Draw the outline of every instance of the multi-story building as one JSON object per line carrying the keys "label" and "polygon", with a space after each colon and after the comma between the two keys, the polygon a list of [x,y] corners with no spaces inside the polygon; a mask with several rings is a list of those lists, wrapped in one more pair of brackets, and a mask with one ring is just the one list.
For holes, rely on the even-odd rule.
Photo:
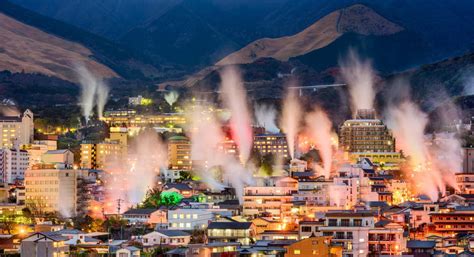
{"label": "multi-story building", "polygon": [[337,171],[337,175],[333,179],[333,183],[329,187],[329,193],[331,194],[330,201],[330,205],[333,206],[344,207],[348,209],[353,207],[362,201],[378,201],[378,196],[377,192],[373,192],[371,186],[369,177],[365,173],[364,169],[363,169],[357,165],[345,165]]}
{"label": "multi-story building", "polygon": [[42,162],[42,156],[48,151],[52,151],[57,150],[57,141],[55,140],[36,140],[31,144],[25,145],[21,148],[25,150],[29,153],[29,168],[31,168],[35,165],[43,163]]}
{"label": "multi-story building", "polygon": [[470,207],[458,207],[457,209],[447,212],[436,212],[430,213],[431,222],[435,227],[435,231],[443,235],[451,235],[459,233],[464,233],[469,234],[474,232],[474,208]]}
{"label": "multi-story building", "polygon": [[340,128],[339,139],[339,145],[344,151],[352,153],[357,152],[380,152],[382,153],[395,152],[395,139],[390,131],[384,123],[380,120],[375,118],[375,110],[358,110],[355,118],[344,122]]}
{"label": "multi-story building", "polygon": [[249,245],[255,239],[256,233],[255,225],[251,222],[240,222],[228,221],[226,222],[212,222],[208,225],[207,232],[207,236],[209,243],[219,243],[238,242],[244,245]]}
{"label": "multi-story building", "polygon": [[288,147],[286,139],[286,134],[258,134],[254,135],[254,144],[253,146],[254,150],[258,151],[261,155],[265,155],[270,154],[281,156],[285,158],[289,157],[288,152]]}
{"label": "multi-story building", "polygon": [[299,224],[299,228],[298,230],[300,239],[304,239],[313,236],[322,236],[322,233],[319,228],[324,225],[324,221],[300,221]]}
{"label": "multi-story building", "polygon": [[331,237],[318,237],[312,236],[305,239],[299,241],[287,246],[285,246],[286,252],[285,256],[290,257],[308,256],[327,257],[342,257],[342,247],[336,245],[332,242]]}
{"label": "multi-story building", "polygon": [[376,222],[373,228],[369,230],[369,237],[368,241],[369,247],[369,256],[401,256],[406,250],[406,238],[404,235],[404,229],[402,225],[397,223],[392,222],[389,220],[381,220]]}
{"label": "multi-story building", "polygon": [[207,228],[209,222],[214,221],[219,216],[231,216],[232,212],[226,209],[202,208],[182,208],[178,209],[168,210],[168,228],[171,230],[184,230],[203,229]]}
{"label": "multi-story building", "polygon": [[24,179],[25,170],[27,170],[29,166],[29,155],[26,150],[22,150],[17,147],[10,149],[6,148],[0,149],[0,183],[13,183],[16,181],[20,181]]}
{"label": "multi-story building", "polygon": [[22,114],[14,116],[0,116],[0,137],[2,141],[0,143],[0,147],[9,148],[13,148],[16,140],[20,146],[29,144],[33,141],[34,131],[33,113],[29,110],[27,110]]}
{"label": "multi-story building", "polygon": [[244,188],[243,205],[243,216],[256,217],[265,212],[269,213],[274,219],[281,220],[287,220],[291,217],[291,213],[293,194],[297,192],[298,188],[298,181],[289,177],[280,177],[273,181],[267,180],[265,185],[252,186]]}
{"label": "multi-story building", "polygon": [[52,212],[58,212],[66,217],[70,217],[76,213],[77,195],[78,188],[77,187],[78,178],[83,171],[70,169],[33,169],[25,171],[25,203],[32,211],[45,213]]}
{"label": "multi-story building", "polygon": [[470,147],[465,147],[467,148],[463,148],[463,173],[474,173],[474,148]]}
{"label": "multi-story building", "polygon": [[69,245],[65,244],[68,239],[67,237],[55,234],[56,233],[48,233],[34,233],[21,241],[20,255],[26,257],[36,257],[40,256],[49,257],[64,257],[69,256]]}
{"label": "multi-story building", "polygon": [[182,136],[173,136],[168,139],[168,164],[170,169],[175,170],[191,170],[192,166],[191,155],[191,144],[190,140],[186,137]]}
{"label": "multi-story building", "polygon": [[46,164],[61,165],[63,169],[67,167],[72,168],[74,161],[74,155],[70,150],[66,149],[62,149],[58,150],[49,150],[41,156],[41,163]]}
{"label": "multi-story building", "polygon": [[350,257],[364,257],[368,255],[369,251],[368,247],[369,231],[374,228],[375,220],[372,212],[355,210],[351,211],[344,211],[340,210],[338,211],[331,211],[327,212],[324,226],[318,228],[323,232],[323,236],[331,236],[333,241],[336,243],[340,243],[343,247],[343,256]]}
{"label": "multi-story building", "polygon": [[186,123],[186,119],[184,114],[180,113],[176,113],[156,114],[152,115],[138,114],[133,110],[119,110],[117,111],[105,111],[104,116],[102,119],[108,126],[113,127],[119,126],[120,127],[127,127],[131,135],[137,134],[137,132],[143,129],[151,127],[158,130],[159,129],[174,130],[169,128],[178,127],[183,127]]}
{"label": "multi-story building", "polygon": [[458,193],[469,194],[473,194],[474,192],[474,172],[472,173],[468,172],[465,172],[461,173],[457,173],[455,174],[457,186],[457,191]]}
{"label": "multi-story building", "polygon": [[107,140],[101,143],[81,143],[81,168],[86,169],[103,169],[110,163],[118,160],[122,161],[127,159],[127,146],[122,144],[120,140]]}

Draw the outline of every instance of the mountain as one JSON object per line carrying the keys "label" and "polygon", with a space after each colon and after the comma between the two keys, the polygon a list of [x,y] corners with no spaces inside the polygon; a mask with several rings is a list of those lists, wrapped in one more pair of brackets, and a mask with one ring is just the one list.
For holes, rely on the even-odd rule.
{"label": "mountain", "polygon": [[[69,49],[68,53],[74,50],[69,45],[74,44],[77,52],[77,56],[87,57],[92,60],[110,68],[115,73],[125,78],[143,78],[146,76],[159,76],[161,71],[154,66],[150,65],[149,61],[144,57],[133,54],[117,44],[101,37],[65,23],[41,15],[26,9],[4,0],[0,2],[0,12],[9,23],[0,25],[4,30],[17,35],[14,39],[31,41],[28,38],[38,36],[35,43],[29,41],[29,47],[36,51],[43,51],[43,54],[31,55],[29,60],[25,60],[24,67],[28,67],[27,62],[39,63],[44,62],[43,66],[48,66],[47,58],[56,58],[56,62],[60,62],[55,69],[58,73],[64,72],[61,75],[68,73],[63,66],[70,61],[70,55],[62,57],[56,52],[50,56],[44,55],[50,50],[45,50],[46,44],[45,39],[50,39],[55,42],[48,42],[57,46],[67,41],[69,46],[62,46],[64,53],[64,49]],[[21,41],[17,42],[4,38],[13,46],[21,44]],[[46,57],[45,61],[36,57]],[[42,43],[41,45],[36,45],[36,43]],[[62,39],[62,43],[57,42]],[[27,52],[19,54],[29,54]],[[19,26],[23,26],[20,30]]]}
{"label": "mountain", "polygon": [[218,62],[217,65],[223,65],[249,63],[263,57],[271,57],[279,60],[286,61],[291,57],[300,56],[329,45],[346,33],[354,33],[367,36],[371,35],[382,36],[395,34],[403,30],[402,27],[387,20],[370,9],[362,5],[354,5],[331,13],[325,16],[304,30],[294,35],[278,38],[267,38],[258,40],[249,44],[240,50],[229,55]]}
{"label": "mountain", "polygon": [[43,0],[39,1],[33,0],[13,0],[12,2],[41,14],[64,22],[78,27],[109,39],[117,39],[130,30],[165,13],[168,9],[180,3],[182,0],[135,0],[131,1],[127,0],[71,0],[67,1],[61,0]]}
{"label": "mountain", "polygon": [[5,15],[0,12],[0,70],[8,70],[14,72],[39,73],[64,79],[71,80],[75,77],[73,67],[74,63],[82,63],[104,77],[116,77],[118,76],[113,70],[91,58],[92,52],[87,48],[81,45],[49,34],[20,22]]}
{"label": "mountain", "polygon": [[[471,48],[474,40],[474,7],[471,0],[383,0],[263,0],[257,1],[249,0],[102,0],[11,0],[25,7],[43,14],[69,23],[112,40],[149,63],[170,71],[177,68],[182,71],[193,72],[212,64],[255,41],[261,41],[272,45],[270,38],[293,37],[332,13],[359,4],[369,7],[378,17],[402,28],[402,32],[388,35],[361,34],[366,20],[351,20],[356,26],[334,40],[328,35],[325,41],[306,43],[308,48],[298,56],[304,56],[299,60],[315,68],[329,67],[336,63],[341,50],[325,49],[321,52],[311,53],[336,43],[339,48],[346,48],[353,45],[367,52],[374,50],[377,54],[384,53],[382,44],[393,41],[408,46],[407,48],[395,47],[390,48],[391,55],[384,54],[384,58],[401,58],[406,50],[417,53],[422,50],[421,54],[412,60],[402,61],[383,62],[379,65],[383,72],[388,73],[462,54]],[[378,59],[369,52],[368,57]],[[332,58],[334,62],[326,62],[327,58]],[[293,51],[293,48],[282,51]],[[264,56],[272,55],[267,52]]]}

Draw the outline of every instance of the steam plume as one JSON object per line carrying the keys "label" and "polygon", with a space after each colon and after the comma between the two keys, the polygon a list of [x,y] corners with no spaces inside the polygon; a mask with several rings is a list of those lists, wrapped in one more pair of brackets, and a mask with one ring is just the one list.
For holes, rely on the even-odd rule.
{"label": "steam plume", "polygon": [[232,135],[239,148],[241,162],[246,163],[249,159],[252,146],[252,140],[253,140],[251,124],[251,118],[246,97],[246,92],[241,81],[240,75],[235,67],[226,67],[221,73],[221,88],[222,94],[221,94],[224,106],[231,111],[231,117],[230,124],[232,132]]}
{"label": "steam plume", "polygon": [[316,147],[320,153],[323,163],[323,175],[327,178],[329,178],[331,169],[332,159],[332,123],[325,112],[319,108],[318,108],[306,116],[306,123],[308,131],[312,138]]}
{"label": "steam plume", "polygon": [[196,171],[201,178],[212,190],[221,190],[225,187],[221,184],[211,172],[213,170],[224,173],[217,176],[222,175],[223,180],[226,181],[235,188],[238,198],[242,203],[243,190],[244,186],[252,183],[252,178],[250,172],[246,169],[236,160],[234,156],[226,154],[222,149],[222,145],[224,141],[224,135],[220,125],[212,113],[206,111],[206,108],[197,105],[192,112],[190,134],[192,145],[191,153],[193,162],[197,161],[203,164]]}
{"label": "steam plume", "polygon": [[179,94],[179,93],[175,91],[171,91],[167,93],[166,93],[164,97],[167,103],[171,106],[178,100]]}
{"label": "steam plume", "polygon": [[345,60],[340,60],[339,63],[341,71],[343,78],[349,86],[349,90],[351,98],[352,106],[352,111],[355,112],[360,109],[373,109],[374,100],[375,98],[374,85],[374,80],[375,76],[372,68],[370,60],[361,60],[357,53],[351,49],[350,49],[347,56]]}
{"label": "steam plume", "polygon": [[439,193],[444,194],[447,184],[456,187],[454,179],[454,173],[460,171],[461,153],[460,143],[454,136],[444,136],[444,140],[437,140],[429,147],[427,139],[430,137],[425,135],[425,129],[429,122],[427,114],[422,111],[419,107],[410,100],[409,95],[405,89],[400,87],[395,87],[396,91],[394,95],[398,94],[398,100],[395,96],[391,96],[399,102],[397,103],[389,103],[386,113],[387,125],[392,129],[397,140],[397,148],[401,149],[409,157],[411,168],[406,173],[415,185],[416,192],[426,194],[433,200],[438,200]]}
{"label": "steam plume", "polygon": [[279,129],[276,124],[276,120],[277,112],[274,106],[262,104],[263,105],[257,105],[254,107],[254,111],[256,119],[257,125],[265,128],[265,130],[271,133],[278,133]]}
{"label": "steam plume", "polygon": [[92,115],[93,106],[97,104],[98,117],[101,118],[103,114],[104,107],[107,101],[109,89],[101,77],[98,77],[93,74],[83,65],[76,65],[75,69],[81,88],[80,104],[83,115],[87,124]]}
{"label": "steam plume", "polygon": [[[126,160],[120,159],[124,156],[114,156],[107,161],[105,181],[107,200],[115,205],[118,199],[120,199],[129,205],[135,205],[142,202],[148,190],[153,187],[157,180],[160,168],[167,168],[167,150],[166,146],[155,131],[151,130],[147,130],[141,132],[134,140]],[[109,208],[109,211],[115,211],[114,209]]]}
{"label": "steam plume", "polygon": [[296,140],[298,135],[298,131],[301,121],[302,111],[294,90],[290,90],[287,94],[283,104],[283,110],[282,117],[281,126],[286,135],[288,145],[291,158],[294,159],[295,157],[295,148]]}

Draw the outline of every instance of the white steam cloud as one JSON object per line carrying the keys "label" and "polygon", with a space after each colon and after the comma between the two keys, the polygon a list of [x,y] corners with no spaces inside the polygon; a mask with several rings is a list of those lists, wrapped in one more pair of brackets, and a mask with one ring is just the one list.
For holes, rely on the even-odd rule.
{"label": "white steam cloud", "polygon": [[79,101],[81,106],[82,114],[86,120],[86,124],[90,120],[94,106],[97,105],[98,118],[102,118],[104,107],[107,101],[108,95],[110,90],[103,80],[104,79],[93,74],[83,65],[76,65],[75,69],[79,82],[81,86],[81,93]]}
{"label": "white steam cloud", "polygon": [[222,83],[221,84],[221,89],[222,93],[221,95],[224,106],[231,111],[230,127],[232,131],[232,135],[239,149],[240,157],[240,161],[245,164],[249,159],[252,147],[253,135],[252,137],[251,117],[248,106],[245,90],[239,73],[235,67],[226,67],[220,74]]}
{"label": "white steam cloud", "polygon": [[339,61],[342,77],[349,86],[349,90],[351,98],[352,108],[353,113],[360,109],[373,109],[374,99],[375,99],[374,82],[375,76],[370,60],[361,60],[357,53],[351,49],[350,49],[346,58]]}
{"label": "white steam cloud", "polygon": [[403,88],[397,87],[397,93],[401,99],[398,99],[398,103],[390,103],[387,108],[386,113],[386,122],[388,127],[391,128],[397,140],[397,148],[403,150],[403,153],[409,157],[410,163],[410,168],[404,172],[415,186],[414,191],[428,196],[434,201],[438,199],[440,193],[444,196],[447,185],[457,188],[453,177],[455,173],[461,171],[461,144],[454,134],[441,134],[435,135],[436,140],[431,140],[432,135],[425,135],[425,130],[429,122],[428,115],[421,110],[418,105],[412,102],[408,95],[403,95],[404,91]]}
{"label": "white steam cloud", "polygon": [[289,90],[284,100],[283,106],[283,110],[281,123],[281,127],[286,135],[289,150],[291,158],[294,159],[295,157],[295,146],[301,121],[302,113],[301,107],[297,98],[296,94],[294,90]]}
{"label": "white steam cloud", "polygon": [[[144,130],[134,140],[126,160],[120,159],[120,156],[114,156],[114,158],[107,160],[105,183],[106,196],[109,203],[113,203],[113,207],[108,210],[115,212],[119,198],[128,206],[136,205],[140,203],[144,200],[147,191],[155,186],[161,168],[167,168],[167,148],[165,144],[154,130]],[[125,205],[121,210],[125,210]]]}
{"label": "white steam cloud", "polygon": [[[243,190],[245,185],[253,184],[251,173],[233,156],[225,153],[223,148],[224,138],[225,138],[221,128],[221,124],[217,120],[212,112],[208,111],[210,109],[200,106],[195,106],[191,116],[190,130],[190,135],[192,145],[191,156],[194,163],[199,163],[198,167],[195,171],[204,183],[214,190],[220,190],[224,189],[224,185],[217,179],[220,178],[229,183],[235,190],[240,202],[242,202]],[[215,170],[218,174],[214,174]]]}
{"label": "white steam cloud", "polygon": [[167,103],[171,106],[177,101],[179,97],[179,93],[175,91],[171,91],[167,93],[164,96],[165,99]]}
{"label": "white steam cloud", "polygon": [[307,132],[311,137],[314,142],[315,146],[318,150],[322,160],[323,164],[322,174],[318,174],[329,178],[331,170],[333,152],[331,139],[332,135],[332,122],[324,111],[318,108],[312,112],[307,115],[305,119],[306,123]]}
{"label": "white steam cloud", "polygon": [[279,133],[279,129],[276,124],[277,111],[273,105],[261,104],[262,105],[258,104],[254,106],[254,110],[257,126],[265,128],[266,131],[272,133]]}

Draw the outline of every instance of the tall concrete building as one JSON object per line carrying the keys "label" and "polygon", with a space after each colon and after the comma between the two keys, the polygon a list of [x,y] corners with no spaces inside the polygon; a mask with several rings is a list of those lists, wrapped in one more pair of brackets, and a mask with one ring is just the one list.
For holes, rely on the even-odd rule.
{"label": "tall concrete building", "polygon": [[31,210],[45,213],[50,212],[58,212],[65,216],[73,215],[76,213],[77,195],[78,188],[77,187],[78,177],[81,177],[82,170],[64,169],[33,169],[25,171],[25,203]]}
{"label": "tall concrete building", "polygon": [[383,122],[375,117],[375,110],[358,110],[355,118],[345,121],[340,128],[339,139],[339,145],[344,151],[352,153],[357,152],[378,152],[382,153],[395,152],[395,139],[391,132]]}
{"label": "tall concrete building", "polygon": [[114,162],[119,160],[121,161],[126,160],[128,152],[128,146],[127,129],[122,127],[111,127],[109,138],[107,138],[102,142],[99,143],[85,142],[81,144],[81,155],[80,164],[81,168],[86,169],[101,169],[105,168],[108,162]]}
{"label": "tall concrete building", "polygon": [[175,170],[191,170],[192,166],[191,155],[191,144],[190,140],[186,137],[182,136],[174,136],[169,138],[168,143],[168,158],[169,168]]}
{"label": "tall concrete building", "polygon": [[90,200],[101,200],[96,198],[101,192],[96,192],[91,183],[95,183],[99,179],[97,171],[89,170],[58,169],[43,167],[45,169],[30,169],[25,171],[25,204],[33,211],[38,211],[44,213],[53,212],[57,212],[66,217],[70,217],[74,215],[78,212],[87,212],[87,202]]}
{"label": "tall concrete building", "polygon": [[474,173],[474,148],[468,147],[464,148],[463,149],[463,173]]}
{"label": "tall concrete building", "polygon": [[288,147],[286,137],[286,135],[280,133],[274,134],[265,133],[259,134],[254,135],[254,143],[253,148],[257,151],[262,155],[271,154],[277,155],[286,158],[288,157]]}
{"label": "tall concrete building", "polygon": [[0,137],[1,139],[0,146],[6,148],[13,148],[15,141],[20,145],[25,145],[29,144],[33,141],[34,131],[33,114],[30,110],[26,110],[23,114],[12,116],[0,116]]}
{"label": "tall concrete building", "polygon": [[0,183],[13,183],[16,181],[23,180],[24,176],[25,170],[27,170],[29,166],[29,155],[27,151],[20,149],[17,147],[12,149],[8,148],[4,148],[0,149]]}

